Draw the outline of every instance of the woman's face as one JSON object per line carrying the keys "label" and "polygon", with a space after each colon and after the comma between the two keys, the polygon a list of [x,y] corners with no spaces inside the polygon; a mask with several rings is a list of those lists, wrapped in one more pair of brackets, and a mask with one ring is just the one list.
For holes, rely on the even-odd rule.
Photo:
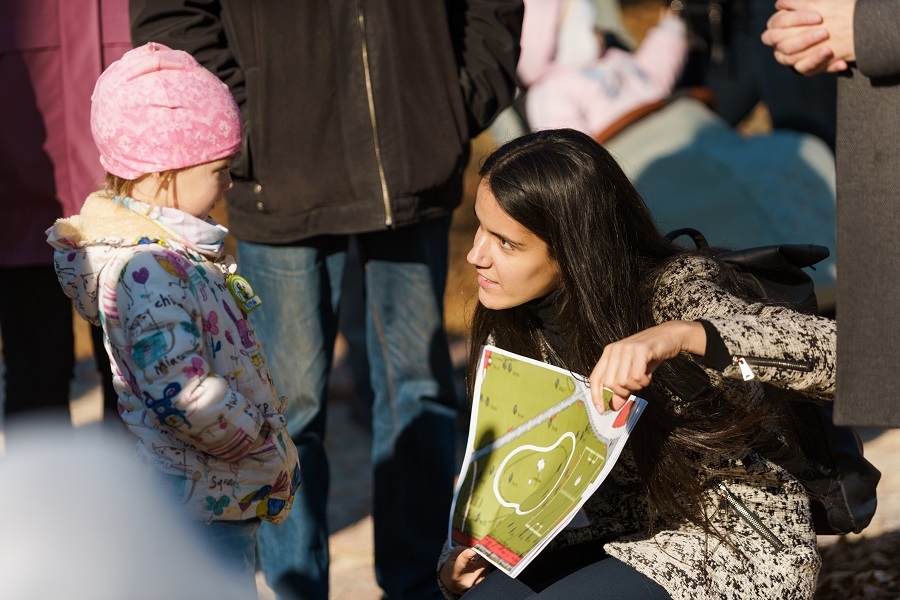
{"label": "woman's face", "polygon": [[511,217],[500,206],[484,178],[478,187],[475,205],[475,214],[479,222],[472,248],[467,255],[467,261],[476,267],[479,300],[486,308],[497,310],[514,307],[552,292],[559,284],[559,266],[549,256],[547,244]]}

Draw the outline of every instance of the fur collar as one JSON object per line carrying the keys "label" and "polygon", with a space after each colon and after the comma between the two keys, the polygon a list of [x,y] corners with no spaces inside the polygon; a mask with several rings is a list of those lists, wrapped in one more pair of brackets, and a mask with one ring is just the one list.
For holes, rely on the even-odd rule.
{"label": "fur collar", "polygon": [[107,194],[98,192],[90,195],[85,202],[80,213],[69,218],[57,220],[52,228],[56,238],[69,239],[79,245],[94,240],[116,238],[124,240],[132,240],[144,237],[152,239],[169,239],[173,235],[150,219],[116,203]]}

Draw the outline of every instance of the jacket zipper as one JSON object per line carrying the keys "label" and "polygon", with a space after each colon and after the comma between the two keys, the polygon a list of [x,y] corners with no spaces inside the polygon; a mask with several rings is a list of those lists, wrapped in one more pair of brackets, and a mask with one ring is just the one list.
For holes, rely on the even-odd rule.
{"label": "jacket zipper", "polygon": [[365,16],[362,7],[361,0],[357,0],[358,25],[360,33],[361,45],[361,55],[363,63],[370,120],[373,136],[375,157],[378,168],[385,216],[383,221],[387,227],[391,227],[393,223],[392,210],[381,151],[376,117],[374,105],[374,98],[371,74],[368,55]]}
{"label": "jacket zipper", "polygon": [[806,361],[799,361],[784,359],[778,359],[754,357],[733,356],[732,360],[739,368],[745,381],[755,379],[755,374],[751,368],[751,365],[761,367],[772,367],[807,372],[812,371],[812,365]]}
{"label": "jacket zipper", "polygon": [[759,518],[749,509],[732,493],[727,488],[721,481],[718,485],[718,492],[725,500],[732,509],[755,531],[765,540],[771,544],[776,551],[781,551],[786,547],[775,535],[772,531],[765,526]]}

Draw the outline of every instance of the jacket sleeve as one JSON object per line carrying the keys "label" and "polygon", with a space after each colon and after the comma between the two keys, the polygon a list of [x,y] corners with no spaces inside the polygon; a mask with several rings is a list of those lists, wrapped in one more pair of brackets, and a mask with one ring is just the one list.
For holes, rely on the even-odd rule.
{"label": "jacket sleeve", "polygon": [[[153,41],[172,48],[186,51],[227,84],[241,110],[245,115],[246,91],[244,75],[231,48],[222,16],[223,7],[218,0],[129,0],[130,23],[132,40],[135,47]],[[231,169],[236,178],[249,178],[248,152],[242,150],[232,162]],[[245,117],[244,145],[246,145],[248,124]]]}
{"label": "jacket sleeve", "polygon": [[854,48],[857,66],[862,74],[871,78],[889,77],[900,74],[900,5],[894,0],[857,0],[854,13]]}
{"label": "jacket sleeve", "polygon": [[139,46],[151,41],[188,52],[226,83],[235,95],[240,105],[244,101],[244,78],[230,49],[221,14],[223,8],[218,1],[204,0],[191,1],[171,0],[129,0],[131,34],[134,45]]}
{"label": "jacket sleeve", "polygon": [[657,25],[650,30],[634,54],[635,61],[639,66],[656,85],[671,92],[675,87],[687,61],[688,53],[688,42],[686,26],[683,20],[676,16],[668,15],[663,17]]}
{"label": "jacket sleeve", "polygon": [[437,576],[437,583],[440,590],[444,597],[448,600],[457,600],[462,597],[454,593],[446,587],[441,577],[441,571],[444,564],[448,559],[454,547],[448,542],[443,547],[438,561],[436,578]]}
{"label": "jacket sleeve", "polygon": [[[803,314],[786,307],[768,305],[743,299],[724,290],[717,282],[721,266],[715,261],[693,257],[676,259],[658,284],[653,317],[659,322],[674,320],[702,320],[705,327],[713,327],[732,359],[745,358],[756,379],[781,387],[792,389],[823,398],[832,397],[834,392],[836,360],[836,325],[834,320],[814,315]],[[722,371],[725,377],[743,379],[741,367],[735,361]]]}
{"label": "jacket sleeve", "polygon": [[502,110],[511,104],[516,88],[516,68],[520,50],[520,39],[524,10],[522,0],[471,0],[467,2],[448,2],[451,11],[450,22],[455,54],[460,71],[460,84],[468,114],[470,130],[473,136],[483,131]]}
{"label": "jacket sleeve", "polygon": [[248,454],[260,438],[264,417],[252,402],[228,384],[222,376],[211,372],[204,353],[201,313],[192,293],[160,252],[145,250],[131,258],[120,275],[116,287],[117,309],[128,345],[119,351],[130,356],[134,379],[131,391],[140,398],[147,412],[162,427],[183,441],[207,453],[231,462],[239,460]]}

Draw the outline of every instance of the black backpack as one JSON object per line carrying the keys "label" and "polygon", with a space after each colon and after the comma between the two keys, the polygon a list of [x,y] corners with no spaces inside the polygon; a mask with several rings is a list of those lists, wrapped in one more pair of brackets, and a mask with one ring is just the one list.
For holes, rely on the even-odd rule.
{"label": "black backpack", "polygon": [[[810,498],[814,526],[817,534],[831,535],[861,532],[870,522],[876,509],[876,489],[881,473],[863,457],[862,443],[855,428],[834,425],[832,415],[832,405],[816,402],[800,393],[766,385],[767,394],[788,394],[787,408],[792,414],[792,440],[786,440],[766,433],[754,444],[757,451],[795,476],[805,487]],[[828,248],[808,244],[763,246],[740,250],[711,250],[701,232],[686,228],[673,231],[666,236],[670,241],[687,234],[699,249],[709,251],[736,271],[740,277],[759,297],[784,303],[799,311],[814,314],[818,309],[813,282],[804,268],[811,267],[829,256]]]}

